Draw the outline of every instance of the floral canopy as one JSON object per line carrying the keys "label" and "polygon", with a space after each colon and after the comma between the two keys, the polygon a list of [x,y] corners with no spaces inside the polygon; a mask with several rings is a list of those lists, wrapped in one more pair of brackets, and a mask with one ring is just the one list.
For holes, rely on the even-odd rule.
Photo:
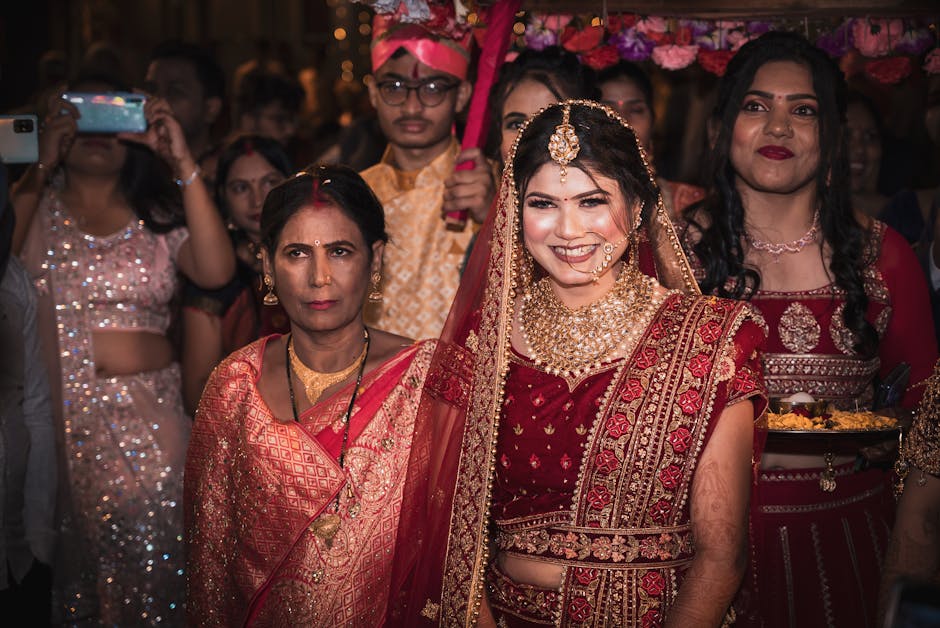
{"label": "floral canopy", "polygon": [[[889,5],[883,2],[856,2],[851,15],[844,15],[845,5],[819,3],[812,13],[787,0],[733,5],[725,0],[700,1],[688,0],[684,3],[656,2],[633,2],[629,4],[618,2],[523,2],[512,26],[510,55],[525,48],[540,49],[557,44],[579,55],[584,63],[599,70],[622,59],[637,62],[649,61],[666,70],[677,70],[697,64],[712,74],[722,75],[729,60],[744,43],[772,29],[802,32],[830,55],[864,71],[871,78],[884,84],[896,84],[912,73],[918,64],[926,74],[940,74],[940,9],[933,4],[900,0]],[[419,23],[443,33],[472,31],[480,43],[487,28],[487,16],[498,2],[403,0],[363,1],[378,13],[395,14],[403,21]],[[650,13],[643,13],[644,4],[650,5]]]}

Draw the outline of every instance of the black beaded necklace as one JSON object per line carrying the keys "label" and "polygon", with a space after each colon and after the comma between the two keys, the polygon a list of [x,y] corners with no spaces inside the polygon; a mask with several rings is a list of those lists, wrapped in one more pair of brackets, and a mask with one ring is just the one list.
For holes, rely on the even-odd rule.
{"label": "black beaded necklace", "polygon": [[[356,382],[343,420],[344,426],[343,438],[338,463],[341,469],[343,468],[344,459],[348,440],[350,419],[352,410],[360,388],[369,352],[371,338],[368,329],[364,328],[365,355],[358,370]],[[290,362],[290,357],[288,348],[290,344],[290,337],[285,344],[285,365],[293,418],[294,422],[299,422],[299,418],[292,381],[293,374]],[[338,503],[339,496],[336,498]]]}

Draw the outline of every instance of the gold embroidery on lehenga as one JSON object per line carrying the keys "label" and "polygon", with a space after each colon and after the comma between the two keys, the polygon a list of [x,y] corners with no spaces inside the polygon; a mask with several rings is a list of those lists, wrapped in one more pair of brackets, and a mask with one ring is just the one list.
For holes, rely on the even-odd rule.
{"label": "gold embroidery on lehenga", "polygon": [[808,307],[798,302],[793,302],[785,309],[779,321],[778,332],[782,343],[786,348],[794,353],[808,353],[818,344],[820,333],[820,326],[812,312]]}

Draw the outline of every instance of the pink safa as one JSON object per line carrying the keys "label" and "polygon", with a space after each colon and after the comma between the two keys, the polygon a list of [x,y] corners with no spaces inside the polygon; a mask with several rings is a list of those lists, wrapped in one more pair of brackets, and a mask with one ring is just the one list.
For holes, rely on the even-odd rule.
{"label": "pink safa", "polygon": [[417,24],[399,22],[394,15],[378,14],[373,21],[373,40],[371,46],[372,69],[374,73],[400,48],[404,48],[423,64],[456,77],[462,80],[466,79],[470,56],[469,49],[471,36],[470,32],[458,39],[436,35]]}

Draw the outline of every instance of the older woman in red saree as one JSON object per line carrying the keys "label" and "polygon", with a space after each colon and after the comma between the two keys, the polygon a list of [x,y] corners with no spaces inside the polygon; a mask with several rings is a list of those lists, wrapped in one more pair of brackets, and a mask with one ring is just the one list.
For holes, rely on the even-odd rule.
{"label": "older woman in red saree", "polygon": [[212,374],[199,404],[186,466],[185,505],[188,552],[188,614],[191,624],[213,626],[378,625],[384,617],[389,594],[391,562],[416,411],[433,343],[419,343],[363,326],[363,300],[381,298],[376,290],[386,236],[381,206],[358,175],[345,167],[330,166],[299,174],[270,192],[261,217],[267,303],[279,299],[291,321],[290,336],[271,335],[231,354]]}
{"label": "older woman in red saree", "polygon": [[428,622],[446,626],[625,625],[718,625],[724,620],[746,565],[747,504],[752,468],[754,421],[765,409],[757,353],[765,333],[746,305],[700,296],[635,133],[614,111],[591,101],[567,101],[542,110],[521,128],[506,167],[499,206],[475,250],[432,365],[412,447],[412,468],[430,465],[430,473],[409,475],[399,534],[393,582],[397,596],[388,623],[412,626]]}

